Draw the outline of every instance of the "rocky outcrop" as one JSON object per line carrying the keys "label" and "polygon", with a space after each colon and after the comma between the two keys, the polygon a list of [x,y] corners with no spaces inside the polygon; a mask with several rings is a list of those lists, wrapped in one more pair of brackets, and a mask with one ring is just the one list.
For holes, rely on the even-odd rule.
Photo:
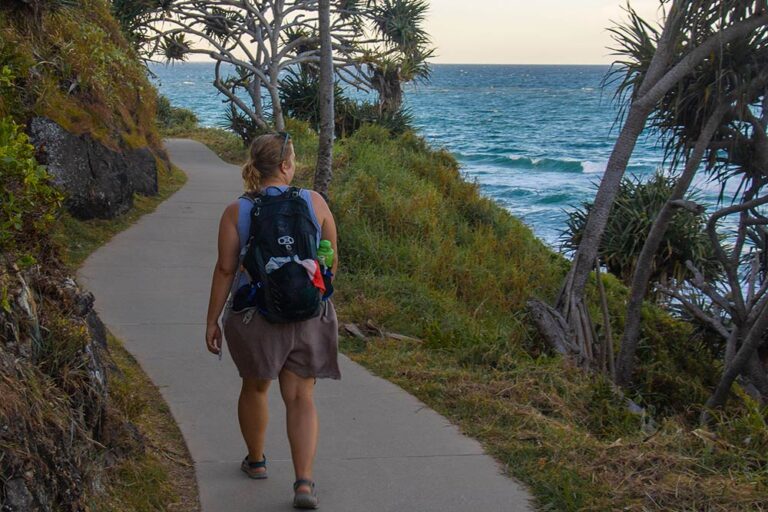
{"label": "rocky outcrop", "polygon": [[43,117],[34,117],[28,126],[31,141],[37,149],[37,159],[41,164],[46,165],[55,182],[67,195],[65,205],[72,214],[80,219],[101,218],[111,218],[132,208],[133,194],[154,195],[158,192],[157,161],[152,151],[148,148],[130,149],[120,152],[112,150],[99,142],[88,134],[74,135],[50,119]]}
{"label": "rocky outcrop", "polygon": [[114,409],[109,392],[109,376],[118,371],[109,357],[105,328],[93,309],[94,295],[79,288],[75,281],[62,270],[36,266],[22,271],[14,265],[0,268],[0,284],[6,291],[9,308],[0,308],[0,430],[0,445],[3,449],[0,465],[0,512],[75,511],[86,510],[90,499],[102,492],[105,467],[112,466],[127,454],[144,452],[143,438],[136,428]]}

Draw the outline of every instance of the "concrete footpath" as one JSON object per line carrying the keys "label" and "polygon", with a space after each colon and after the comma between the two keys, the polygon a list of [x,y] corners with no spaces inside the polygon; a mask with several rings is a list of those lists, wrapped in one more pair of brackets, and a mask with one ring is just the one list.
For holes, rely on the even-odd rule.
{"label": "concrete footpath", "polygon": [[[216,239],[219,219],[225,205],[237,198],[241,189],[239,168],[225,163],[201,143],[177,139],[166,141],[172,160],[190,176],[187,184],[168,200],[90,256],[78,273],[79,283],[96,295],[96,309],[110,330],[121,339],[161,391],[181,429],[195,463],[203,512],[291,511],[294,476],[285,429],[285,415],[276,380],[269,390],[270,416],[266,445],[269,479],[253,481],[240,472],[239,465],[246,452],[237,424],[236,405],[240,381],[226,346],[223,361],[207,352],[204,345],[205,319],[212,271],[216,258]],[[340,354],[342,380],[318,379],[315,395],[321,431],[314,470],[321,510],[332,512],[435,512],[439,511],[510,512],[531,510],[528,493],[516,482],[502,475],[499,465],[483,451],[479,442],[464,436],[450,422],[395,385],[372,374]]]}

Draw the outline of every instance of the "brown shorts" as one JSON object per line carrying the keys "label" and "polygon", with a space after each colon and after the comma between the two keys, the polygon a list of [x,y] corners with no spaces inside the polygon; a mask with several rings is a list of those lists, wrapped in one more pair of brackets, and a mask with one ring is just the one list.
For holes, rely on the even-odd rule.
{"label": "brown shorts", "polygon": [[233,313],[229,309],[225,310],[223,326],[228,349],[242,378],[277,379],[282,368],[286,368],[302,377],[328,378],[337,379],[341,378],[337,357],[338,349],[338,321],[332,302],[325,300],[320,316],[303,321],[285,324],[271,324],[255,311],[248,323],[244,323],[245,313]]}

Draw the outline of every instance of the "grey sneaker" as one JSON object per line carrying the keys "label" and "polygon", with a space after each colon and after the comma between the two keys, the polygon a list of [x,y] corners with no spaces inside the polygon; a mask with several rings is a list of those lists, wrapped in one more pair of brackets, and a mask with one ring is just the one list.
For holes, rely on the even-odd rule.
{"label": "grey sneaker", "polygon": [[[315,481],[304,479],[297,479],[293,485],[295,494],[293,504],[294,508],[307,509],[316,509],[319,507],[316,489],[315,488]],[[308,485],[311,489],[310,493],[300,493],[296,492],[300,485]]]}
{"label": "grey sneaker", "polygon": [[[241,470],[247,474],[250,478],[255,479],[263,479],[267,478],[266,467],[266,458],[263,454],[263,461],[254,462],[250,462],[247,454],[241,465]],[[262,471],[256,471],[261,468],[265,469]]]}

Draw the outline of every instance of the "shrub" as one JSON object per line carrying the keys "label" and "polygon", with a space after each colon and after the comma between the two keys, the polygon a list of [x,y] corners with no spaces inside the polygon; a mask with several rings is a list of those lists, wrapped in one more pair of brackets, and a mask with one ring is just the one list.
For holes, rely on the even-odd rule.
{"label": "shrub", "polygon": [[[624,178],[603,235],[599,250],[600,261],[607,266],[608,270],[628,285],[631,281],[638,257],[653,223],[661,209],[668,199],[675,184],[674,177],[658,172],[645,182],[638,177]],[[685,264],[689,260],[702,270],[707,278],[715,278],[721,273],[705,230],[706,219],[704,214],[680,209],[674,214],[655,256],[651,283],[682,282],[692,277]],[[584,201],[581,206],[568,213],[567,227],[561,238],[563,249],[573,251],[578,247],[592,204]]]}
{"label": "shrub", "polygon": [[32,248],[47,239],[47,231],[54,221],[62,202],[62,194],[51,184],[51,178],[43,167],[38,164],[34,157],[34,148],[12,120],[8,117],[0,119],[0,181],[3,185],[0,191],[0,251],[9,255]]}
{"label": "shrub", "polygon": [[225,121],[221,123],[221,126],[237,135],[243,142],[247,146],[256,136],[269,132],[260,127],[253,119],[243,113],[231,102],[228,109],[225,113]]}
{"label": "shrub", "polygon": [[[412,128],[412,115],[407,109],[402,108],[392,113],[380,111],[376,104],[369,102],[358,102],[350,99],[345,96],[341,87],[335,83],[334,88],[335,132],[338,137],[345,137],[350,136],[367,123],[384,127],[393,135],[401,135]],[[315,130],[319,130],[320,121],[319,106],[319,81],[317,77],[308,73],[302,72],[297,74],[288,76],[281,81],[281,89],[280,94],[284,112],[290,117],[308,122]]]}
{"label": "shrub", "polygon": [[198,119],[194,112],[188,109],[173,106],[167,97],[159,95],[157,105],[157,119],[158,127],[164,130],[172,129],[176,128],[181,129],[191,129],[196,127],[198,123]]}

